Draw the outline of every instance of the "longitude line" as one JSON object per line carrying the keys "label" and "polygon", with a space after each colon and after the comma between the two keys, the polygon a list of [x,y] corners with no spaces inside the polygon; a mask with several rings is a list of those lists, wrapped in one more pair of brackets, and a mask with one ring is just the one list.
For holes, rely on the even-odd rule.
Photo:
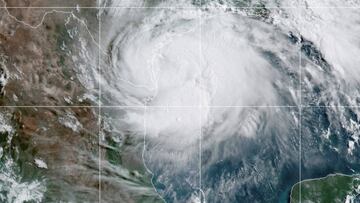
{"label": "longitude line", "polygon": [[[102,169],[101,162],[101,141],[102,143],[101,134],[101,112],[102,114],[101,107],[101,94],[102,96],[101,87],[101,56],[100,52],[101,46],[101,19],[102,15],[101,13],[101,7],[98,8],[100,9],[99,11],[98,9],[98,22],[99,20],[98,27],[98,44],[99,42],[98,51],[98,66],[99,76],[98,80],[99,96],[98,94],[99,99],[98,103],[99,109],[99,132],[98,136],[99,148],[99,183],[98,181],[99,187],[99,203],[101,203],[101,189],[102,191],[101,182],[101,173]],[[100,6],[100,0],[99,2],[98,0],[99,6]]]}
{"label": "longitude line", "polygon": [[199,149],[199,192],[200,202],[204,202],[202,200],[202,198],[206,199],[204,198],[206,197],[202,197],[202,173],[202,118],[202,96],[203,98],[202,91],[202,48],[202,11],[200,6],[199,17],[199,29],[200,37],[199,35],[200,42],[199,57],[200,75],[200,83],[199,81],[200,89],[200,130]]}
{"label": "longitude line", "polygon": [[[302,199],[301,200],[302,194],[301,184],[302,180],[302,79],[301,54],[301,44],[299,44],[299,85],[300,90],[299,93],[300,100],[299,111],[299,137],[300,135],[299,142],[299,183],[299,203],[301,203]],[[301,17],[302,19],[301,13],[302,10],[300,5],[298,5],[298,10],[299,20],[301,23]]]}

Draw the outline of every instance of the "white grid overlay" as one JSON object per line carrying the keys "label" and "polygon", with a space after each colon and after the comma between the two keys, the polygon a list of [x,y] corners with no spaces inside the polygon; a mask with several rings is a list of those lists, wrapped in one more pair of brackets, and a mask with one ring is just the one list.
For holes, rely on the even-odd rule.
{"label": "white grid overlay", "polygon": [[[203,95],[201,89],[200,92],[200,96],[199,94],[200,102],[199,100],[200,107],[199,112],[200,110],[200,126],[199,145],[199,194],[200,202],[206,202],[202,200],[204,198],[205,200],[205,196],[203,197],[202,197],[204,193],[202,189],[202,136],[203,133],[202,128],[203,124],[202,117],[202,105]],[[200,44],[199,51],[199,61],[200,77],[201,75],[202,76],[202,9],[200,9],[199,12],[199,29],[200,33],[199,38],[200,36],[200,41],[199,46]],[[200,89],[203,88],[202,81],[202,77],[201,77],[199,81]]]}
{"label": "white grid overlay", "polygon": [[[98,83],[99,93],[98,98],[99,96],[98,103],[98,113],[99,111],[98,120],[99,129],[98,136],[98,144],[99,164],[99,183],[98,181],[99,186],[98,190],[99,194],[99,203],[101,202],[102,198],[101,194],[102,190],[102,180],[101,176],[102,168],[101,164],[102,158],[101,149],[102,139],[102,135],[101,131],[102,131],[101,127],[102,123],[101,114],[102,114],[101,107],[102,109],[101,102],[101,97],[102,93],[101,88],[101,54],[100,50],[102,50],[101,47],[101,27],[102,13],[98,11],[98,45],[99,43],[98,50],[98,68],[99,74]],[[101,2],[99,1],[98,1],[99,3]]]}
{"label": "white grid overlay", "polygon": [[[299,177],[299,186],[300,184],[299,191],[299,203],[301,203],[301,193],[302,175],[302,152],[301,154],[302,146],[302,69],[301,65],[302,59],[301,48],[301,44],[299,47],[299,96],[300,104],[298,109],[299,111],[299,122],[298,127],[299,133],[298,131],[299,141],[299,169],[298,173]],[[302,9],[300,8],[298,8],[299,21],[302,17],[301,13]]]}
{"label": "white grid overlay", "polygon": [[[303,105],[302,102],[302,66],[301,68],[302,54],[299,46],[299,95],[300,105],[277,105],[255,106],[238,106],[240,105],[223,106],[219,105],[215,106],[202,106],[201,102],[199,106],[157,106],[137,105],[133,106],[127,105],[101,105],[101,98],[102,93],[101,88],[101,51],[101,15],[99,15],[98,30],[98,65],[99,76],[98,80],[99,96],[98,105],[68,105],[27,105],[8,105],[0,106],[0,108],[97,108],[99,113],[98,118],[99,129],[98,136],[99,148],[98,146],[99,154],[99,202],[101,202],[101,157],[101,144],[102,140],[101,131],[101,116],[103,108],[143,108],[144,112],[144,116],[147,112],[147,108],[156,108],[193,109],[200,109],[200,119],[199,160],[199,190],[203,195],[202,186],[201,156],[202,150],[202,119],[201,108],[208,108],[210,109],[215,108],[298,108],[299,112],[299,123],[298,127],[300,139],[299,140],[299,182],[300,186],[299,197],[299,202],[301,202],[302,164],[302,125],[302,112],[304,108],[360,108],[360,105],[354,105],[350,106],[344,105]],[[6,6],[6,3],[5,6],[1,5],[0,9],[77,9],[136,9],[182,9],[199,10],[200,42],[200,65],[201,67],[202,46],[202,42],[201,38],[202,34],[202,9],[210,8],[251,9],[262,8],[264,7],[250,6],[237,7],[233,6],[215,7],[209,6],[177,7],[160,7],[132,6],[115,6],[109,7],[105,6],[101,7],[100,5],[95,7],[87,6],[81,6],[77,7],[73,6],[67,7],[33,7],[11,6]],[[300,19],[302,17],[301,13],[302,9],[329,9],[333,8],[344,9],[360,9],[360,6],[311,6],[307,7],[298,5],[300,6],[278,7],[265,7],[268,9],[298,9]],[[144,117],[144,150],[145,150],[146,120]],[[63,13],[61,10],[57,11],[53,11]],[[200,93],[200,102],[202,97]],[[200,87],[202,87],[201,82],[200,83]]]}

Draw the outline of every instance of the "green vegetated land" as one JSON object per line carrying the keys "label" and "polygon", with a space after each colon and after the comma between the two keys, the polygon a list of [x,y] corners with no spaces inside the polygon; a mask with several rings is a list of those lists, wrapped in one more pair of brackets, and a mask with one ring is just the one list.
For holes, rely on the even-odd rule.
{"label": "green vegetated land", "polygon": [[344,203],[348,195],[355,197],[360,194],[360,175],[351,176],[339,174],[333,174],[327,176],[323,178],[307,180],[301,182],[294,185],[292,189],[290,200],[291,203],[298,203],[300,199],[299,198],[300,184],[301,186],[301,202],[316,203]]}

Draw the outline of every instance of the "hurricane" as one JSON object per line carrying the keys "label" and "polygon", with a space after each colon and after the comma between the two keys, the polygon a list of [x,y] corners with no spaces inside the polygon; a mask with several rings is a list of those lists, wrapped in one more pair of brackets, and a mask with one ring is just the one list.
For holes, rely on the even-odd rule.
{"label": "hurricane", "polygon": [[[289,186],[299,179],[298,175],[289,176],[300,168],[299,153],[300,141],[311,142],[298,130],[308,131],[307,126],[301,126],[300,119],[308,119],[315,115],[301,115],[301,106],[338,104],[353,105],[359,90],[357,86],[355,62],[346,58],[357,59],[345,53],[343,64],[340,50],[345,49],[358,53],[359,48],[351,45],[349,37],[338,39],[345,31],[338,26],[322,28],[323,21],[332,11],[323,12],[321,8],[315,9],[284,8],[296,2],[270,2],[255,10],[233,6],[237,3],[209,1],[199,5],[174,2],[155,3],[156,9],[110,8],[104,12],[104,27],[108,27],[102,44],[105,49],[103,76],[104,103],[108,105],[130,106],[124,110],[127,122],[133,129],[142,129],[144,133],[144,163],[153,175],[153,184],[160,196],[170,202],[207,201],[211,202],[264,201],[275,201],[274,193],[286,200],[285,193],[290,190]],[[319,107],[318,111],[325,111],[330,114],[340,114],[342,109],[327,110]],[[349,18],[355,20],[356,11],[349,10]],[[317,35],[321,29],[331,29],[322,36]],[[137,113],[129,107],[143,109]],[[186,8],[171,8],[175,4]],[[355,164],[353,156],[348,165]],[[334,24],[338,18],[331,16]],[[111,6],[117,2],[106,2]],[[357,25],[352,28],[356,34]],[[304,171],[312,166],[304,166]],[[303,152],[304,156],[312,150]]]}
{"label": "hurricane", "polygon": [[[54,27],[62,34],[56,42],[63,57],[57,64],[62,67],[61,71],[67,70],[63,84],[72,95],[60,98],[66,102],[63,110],[51,110],[31,119],[28,127],[20,118],[29,114],[30,110],[12,115],[11,111],[0,115],[0,133],[8,136],[0,148],[0,159],[5,149],[6,158],[0,166],[0,200],[11,202],[32,201],[36,202],[62,200],[66,202],[202,202],[292,202],[322,202],[314,199],[322,196],[312,194],[312,181],[325,181],[340,174],[356,185],[360,171],[360,57],[360,2],[356,0],[272,0],[268,1],[248,0],[105,0],[96,2],[96,7],[76,5],[74,12],[69,10],[47,12],[39,26],[29,26],[34,29],[42,25],[51,30],[44,19],[57,12],[67,17],[64,28]],[[16,169],[17,163],[11,155],[11,143],[20,139],[16,132],[27,128],[36,143],[43,143],[45,147],[31,151],[33,167],[47,173],[37,173],[31,181],[22,177],[22,173]],[[22,60],[7,60],[1,61],[0,84],[1,94],[5,94],[14,79],[12,65]],[[341,196],[333,202],[359,202],[360,186],[341,186],[341,182],[334,185],[347,192],[334,189]],[[61,90],[43,85],[46,94],[60,95]],[[42,84],[43,77],[31,76],[28,81]],[[329,198],[328,187],[324,187],[324,198]],[[51,95],[46,101],[58,101],[56,96]],[[77,81],[75,90],[67,81]],[[27,45],[28,49],[37,50],[35,45]],[[57,129],[59,125],[66,129],[65,133]],[[35,107],[31,111],[38,112],[42,107]],[[19,143],[19,149],[29,150]],[[15,15],[10,18],[22,22]],[[46,126],[36,128],[33,123]],[[78,177],[74,183],[68,180]],[[64,153],[70,158],[66,162]],[[18,119],[20,124],[12,125]]]}

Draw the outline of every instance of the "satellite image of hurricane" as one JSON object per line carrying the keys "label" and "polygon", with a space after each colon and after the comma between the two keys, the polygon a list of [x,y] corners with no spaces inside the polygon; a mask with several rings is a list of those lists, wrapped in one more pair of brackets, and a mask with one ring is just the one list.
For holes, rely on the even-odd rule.
{"label": "satellite image of hurricane", "polygon": [[0,203],[11,203],[263,203],[360,203],[360,0],[0,0]]}

